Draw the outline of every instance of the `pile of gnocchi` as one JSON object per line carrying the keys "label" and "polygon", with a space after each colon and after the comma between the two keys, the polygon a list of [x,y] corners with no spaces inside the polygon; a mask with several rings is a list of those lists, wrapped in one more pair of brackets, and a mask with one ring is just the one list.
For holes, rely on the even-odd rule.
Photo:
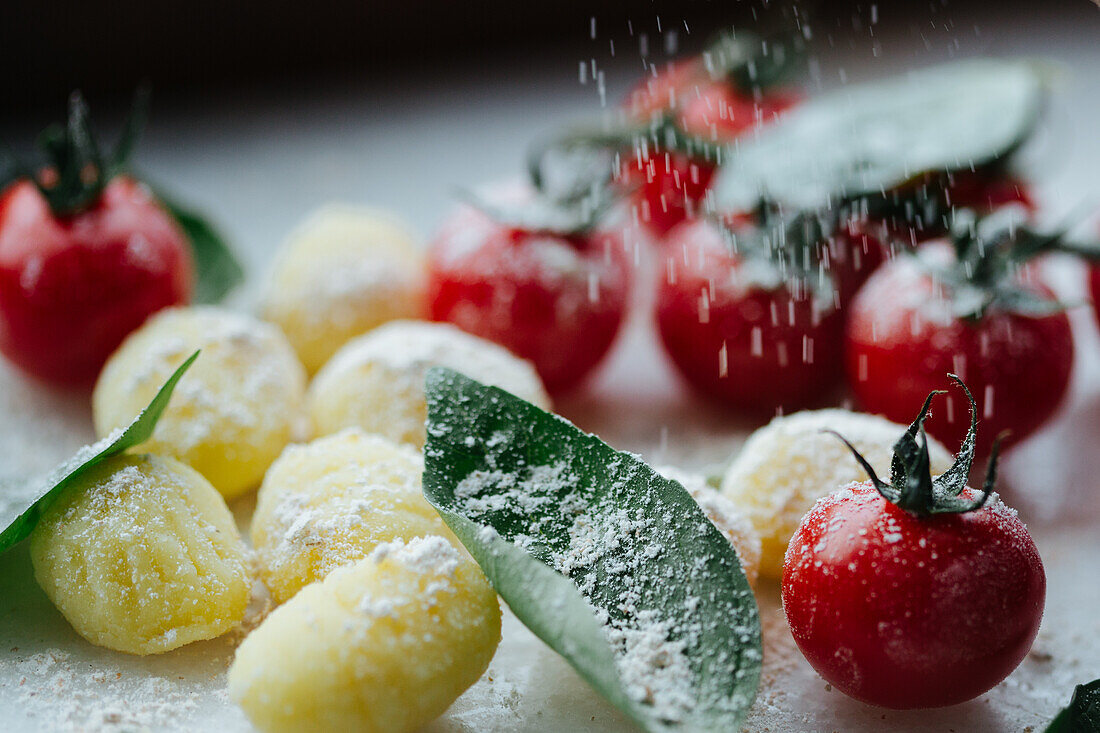
{"label": "pile of gnocchi", "polygon": [[[501,606],[484,575],[421,493],[426,409],[423,378],[431,366],[447,366],[550,410],[551,401],[534,367],[503,348],[447,324],[424,321],[424,266],[411,235],[378,212],[331,206],[312,216],[288,241],[276,263],[259,317],[208,305],[162,309],[126,338],[101,371],[92,394],[95,428],[102,437],[129,424],[187,356],[200,349],[202,355],[182,378],[143,452],[119,455],[100,464],[51,505],[30,538],[35,578],[76,631],[93,644],[133,655],[159,654],[240,628],[258,579],[276,606],[242,642],[228,675],[228,693],[260,730],[412,731],[441,714],[486,671],[501,637]],[[888,471],[892,445],[904,427],[873,416],[823,409],[779,418],[753,435],[715,489],[705,478],[671,467],[659,470],[683,485],[735,548],[748,578],[779,578],[788,540],[817,498],[862,476],[840,443],[820,433],[824,426],[841,430],[879,471]],[[226,504],[258,489],[246,542]],[[951,462],[948,451],[932,441],[932,461],[939,471]]]}

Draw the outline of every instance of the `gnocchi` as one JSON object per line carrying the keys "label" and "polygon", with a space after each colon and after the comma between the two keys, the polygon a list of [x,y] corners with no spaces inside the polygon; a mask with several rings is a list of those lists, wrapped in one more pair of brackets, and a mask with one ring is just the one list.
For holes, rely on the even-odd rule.
{"label": "gnocchi", "polygon": [[327,576],[334,569],[366,557],[376,546],[400,537],[407,538],[430,534],[451,537],[450,532],[421,494],[422,459],[416,450],[354,428],[302,445],[289,446],[268,472],[258,494],[257,506],[250,529],[262,577],[276,602],[285,602],[302,588]]}
{"label": "gnocchi", "polygon": [[501,615],[497,597],[476,565],[441,537],[426,537],[380,545],[369,557],[333,572],[323,582],[312,584],[272,613],[240,646],[228,675],[229,697],[241,706],[253,724],[266,733],[313,730],[403,733],[416,730],[445,711],[486,669],[500,640]]}
{"label": "gnocchi", "polygon": [[146,450],[176,457],[200,471],[228,500],[258,486],[268,466],[301,428],[306,376],[296,356],[278,328],[242,314],[206,306],[163,310],[130,335],[109,360],[99,378],[93,394],[93,412],[97,432],[101,437],[128,424],[149,402],[173,371],[196,349],[203,349],[200,357],[179,382]]}
{"label": "gnocchi", "polygon": [[314,213],[287,239],[277,259],[264,297],[263,316],[281,327],[309,373],[315,373],[348,340],[393,319],[422,317],[426,310],[426,278],[424,257],[404,226],[382,212],[344,205],[327,205]]}
{"label": "gnocchi", "polygon": [[[866,479],[867,475],[842,442],[823,430],[835,430],[851,442],[881,475],[889,475],[894,443],[907,428],[881,417],[839,409],[825,409],[799,412],[775,419],[752,434],[725,473],[720,486],[722,494],[747,516],[762,539],[761,574],[779,580],[788,542],[803,516],[817,500],[850,483]],[[951,465],[952,456],[941,444],[928,438],[933,473],[940,473]]]}
{"label": "gnocchi", "polygon": [[193,641],[217,637],[240,623],[251,596],[246,549],[222,497],[197,471],[174,459],[148,455],[123,455],[112,458],[91,469],[50,506],[29,539],[35,578],[46,594],[79,634],[94,644],[127,653],[143,655],[165,652]]}
{"label": "gnocchi", "polygon": [[426,401],[424,391],[425,374],[432,365],[449,367],[485,383],[499,387],[548,410],[551,402],[532,365],[493,343],[468,334],[448,324],[411,321],[393,321],[349,342],[319,372],[310,387],[307,400],[313,427],[317,435],[331,434],[347,427],[358,426],[369,432],[381,434],[395,441],[422,447],[425,439]]}

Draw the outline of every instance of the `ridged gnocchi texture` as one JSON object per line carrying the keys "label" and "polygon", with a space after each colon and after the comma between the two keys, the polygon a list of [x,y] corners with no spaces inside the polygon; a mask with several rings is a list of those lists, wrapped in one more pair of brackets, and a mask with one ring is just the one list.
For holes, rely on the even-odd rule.
{"label": "ridged gnocchi texture", "polygon": [[496,344],[468,334],[448,324],[413,321],[393,321],[351,341],[316,375],[308,394],[308,406],[315,434],[326,435],[354,425],[397,441],[422,447],[425,439],[426,406],[424,384],[426,373],[433,366],[448,367],[486,384],[496,386],[548,410],[551,403],[533,366]]}
{"label": "ridged gnocchi texture", "polygon": [[174,459],[149,455],[123,455],[107,460],[85,475],[48,509],[30,537],[30,550],[36,581],[77,632],[93,644],[128,653],[143,655],[165,652],[197,640],[212,639],[237,626],[244,614],[251,594],[246,550],[222,497],[197,471]]}
{"label": "ridged gnocchi texture", "polygon": [[245,315],[211,307],[194,307],[163,310],[130,335],[108,361],[92,393],[96,431],[101,437],[128,424],[150,401],[171,374],[197,348],[203,353],[179,382],[151,440],[143,447],[150,452],[176,457],[200,471],[228,500],[258,486],[267,468],[302,426],[306,373],[279,328]]}
{"label": "ridged gnocchi texture", "polygon": [[[861,452],[880,476],[889,476],[893,445],[907,428],[877,416],[837,409],[800,412],[777,418],[751,435],[727,470],[721,482],[721,493],[747,516],[762,539],[761,575],[780,579],[787,545],[803,517],[817,500],[850,483],[867,479],[867,474],[837,436],[821,432],[827,429],[839,432]],[[928,438],[933,474],[944,472],[951,464],[952,456],[939,442]]]}
{"label": "ridged gnocchi texture", "polygon": [[251,535],[263,579],[277,602],[285,602],[305,586],[322,579],[335,569],[368,556],[378,545],[400,538],[409,539],[427,534],[453,537],[421,492],[422,459],[417,450],[356,429],[349,429],[304,445],[289,446],[268,472],[260,489],[251,527]]}
{"label": "ridged gnocchi texture", "polygon": [[290,235],[280,252],[266,290],[263,309],[264,316],[282,328],[310,374],[321,368],[346,341],[393,319],[423,317],[426,311],[426,264],[409,230],[382,211],[337,204],[318,209]]}
{"label": "ridged gnocchi texture", "polygon": [[268,733],[299,731],[357,731],[361,733],[403,733],[416,730],[441,714],[486,670],[500,639],[501,617],[497,598],[478,567],[443,538],[429,537],[382,545],[367,558],[333,572],[323,582],[310,585],[270,615],[241,645],[228,675],[229,694],[257,728]]}
{"label": "ridged gnocchi texture", "polygon": [[705,514],[722,534],[726,536],[736,551],[741,562],[742,568],[750,584],[755,584],[758,576],[762,550],[760,536],[746,516],[729,500],[708,484],[703,476],[673,466],[659,466],[654,469],[663,476],[681,484],[696,501]]}

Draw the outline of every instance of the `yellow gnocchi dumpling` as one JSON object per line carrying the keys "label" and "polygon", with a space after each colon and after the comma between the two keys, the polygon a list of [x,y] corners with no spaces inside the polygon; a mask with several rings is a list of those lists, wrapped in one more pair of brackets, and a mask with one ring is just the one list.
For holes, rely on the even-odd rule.
{"label": "yellow gnocchi dumpling", "polygon": [[264,298],[263,315],[282,328],[310,374],[319,370],[347,340],[393,319],[422,317],[426,309],[426,267],[423,255],[410,232],[402,224],[381,211],[344,205],[328,205],[313,213],[288,239],[278,255]]}
{"label": "yellow gnocchi dumpling", "polygon": [[742,568],[750,584],[755,584],[758,575],[762,549],[760,536],[746,516],[730,501],[709,485],[703,476],[673,466],[661,466],[654,469],[666,478],[680,483],[696,501],[705,514],[722,534],[730,541],[736,551],[741,562]]}
{"label": "yellow gnocchi dumpling", "polygon": [[179,382],[151,440],[143,447],[150,452],[176,457],[200,471],[228,500],[258,486],[267,468],[299,430],[304,418],[305,372],[279,328],[246,315],[212,307],[201,306],[163,310],[128,337],[108,361],[93,392],[93,410],[97,433],[102,437],[129,424],[149,402],[172,373],[197,348],[203,352]]}
{"label": "yellow gnocchi dumpling", "polygon": [[433,366],[448,367],[484,383],[498,387],[548,410],[551,403],[533,366],[496,344],[466,333],[449,324],[414,321],[393,321],[347,343],[319,372],[310,387],[307,399],[313,426],[317,435],[331,434],[347,427],[357,426],[397,441],[422,447],[425,439],[426,406],[424,384],[426,373]]}
{"label": "yellow gnocchi dumpling", "polygon": [[417,450],[356,429],[349,429],[304,445],[291,445],[271,467],[261,485],[251,527],[252,542],[257,554],[261,575],[276,602],[285,602],[305,586],[322,579],[335,569],[368,556],[378,545],[400,538],[408,539],[429,534],[451,537],[451,533],[421,493],[422,458]]}
{"label": "yellow gnocchi dumpling", "polygon": [[236,626],[244,615],[250,595],[247,552],[224,500],[205,478],[188,466],[171,458],[148,455],[120,455],[93,468],[49,507],[30,537],[30,553],[37,582],[77,632],[93,644],[128,653],[143,655],[166,652],[194,641],[215,638]]}
{"label": "yellow gnocchi dumpling", "polygon": [[241,645],[228,675],[229,697],[242,707],[254,726],[267,733],[299,731],[357,731],[361,733],[403,733],[416,730],[441,714],[485,671],[500,640],[501,618],[497,597],[475,563],[441,537],[428,537],[382,545],[367,558],[333,572],[322,582],[310,585],[272,613]]}
{"label": "yellow gnocchi dumpling", "polygon": [[[817,500],[852,482],[865,480],[868,476],[844,444],[835,436],[821,431],[833,430],[841,434],[861,452],[880,476],[889,476],[894,444],[907,428],[878,416],[838,409],[826,409],[800,412],[775,419],[752,434],[723,476],[720,490],[752,523],[762,539],[761,575],[779,579],[788,542],[805,514]],[[936,475],[951,466],[952,456],[940,443],[929,437],[932,471]]]}

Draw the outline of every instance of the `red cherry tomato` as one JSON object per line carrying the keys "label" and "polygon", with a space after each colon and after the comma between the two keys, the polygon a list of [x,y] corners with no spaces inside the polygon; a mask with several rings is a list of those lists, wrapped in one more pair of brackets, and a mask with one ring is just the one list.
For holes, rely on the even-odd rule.
{"label": "red cherry tomato", "polygon": [[832,275],[840,308],[845,312],[861,286],[883,263],[887,258],[886,247],[874,232],[874,227],[867,223],[853,220],[843,225],[825,244],[826,256],[822,258],[822,267]]}
{"label": "red cherry tomato", "polygon": [[705,79],[704,69],[697,59],[693,58],[670,63],[661,71],[648,75],[629,92],[623,103],[623,109],[634,120],[649,121],[653,115],[659,115],[670,109],[676,109],[682,100],[701,79]]}
{"label": "red cherry tomato", "polygon": [[34,184],[25,180],[9,187],[0,198],[0,350],[20,368],[41,379],[61,384],[82,385],[90,383],[114,349],[155,310],[189,301],[195,271],[188,242],[180,228],[143,186],[126,177],[117,177],[108,184],[96,204],[68,218],[56,218]]}
{"label": "red cherry tomato", "polygon": [[679,127],[688,134],[709,142],[731,142],[748,132],[773,122],[801,100],[800,96],[788,90],[772,90],[758,97],[740,90],[725,82],[712,82],[698,88],[694,93],[688,93],[682,101],[677,119]]}
{"label": "red cherry tomato", "polygon": [[[1030,214],[1036,214],[1037,208],[1029,184],[1015,177],[983,172],[952,172],[946,182],[939,176],[927,176],[896,191],[903,196],[936,197],[943,195],[945,204],[954,209],[969,209],[980,215],[988,214],[1004,206],[1020,205]],[[893,242],[896,248],[912,246],[943,237],[947,232],[945,218],[941,216],[932,221],[915,225],[899,218],[872,219],[864,223],[876,227],[882,240]]]}
{"label": "red cherry tomato", "polygon": [[[977,322],[955,316],[941,286],[911,257],[898,257],[880,268],[861,289],[849,309],[845,348],[848,379],[860,407],[901,423],[926,394],[940,386],[945,372],[957,373],[973,389],[983,430],[978,440],[978,455],[986,455],[994,437],[1005,429],[1012,431],[1011,440],[1021,440],[1042,425],[1057,409],[1068,388],[1074,352],[1069,322],[1064,312],[1037,318],[993,308]],[[953,390],[944,409],[935,410],[927,423],[928,432],[949,445],[959,445],[970,423],[965,402]],[[919,257],[941,262],[952,257],[950,248],[936,243],[921,247]],[[1049,294],[1045,286],[1033,281],[1024,286]]]}
{"label": "red cherry tomato", "polygon": [[841,371],[842,314],[837,309],[820,306],[808,292],[793,292],[783,282],[753,283],[752,270],[766,265],[746,261],[730,253],[720,232],[708,221],[687,222],[671,232],[664,248],[665,264],[657,295],[657,320],[664,347],[683,376],[698,392],[733,406],[764,412],[795,409],[818,401],[834,387]]}
{"label": "red cherry tomato", "polygon": [[1036,635],[1044,606],[1046,580],[1041,560],[1028,531],[1013,512],[994,498],[978,511],[917,518],[883,499],[869,482],[843,489],[818,502],[802,521],[790,543],[785,560],[782,587],[783,607],[794,639],[807,660],[823,678],[849,696],[871,704],[898,709],[936,707],[960,703],[984,693],[1005,678],[1026,655]]}
{"label": "red cherry tomato", "polygon": [[527,230],[500,223],[472,207],[463,207],[441,228],[432,245],[429,260],[429,293],[432,319],[450,322],[466,331],[495,342],[532,361],[549,390],[560,391],[577,385],[608,353],[628,307],[629,269],[620,234],[600,230],[580,237]]}
{"label": "red cherry tomato", "polygon": [[968,208],[981,212],[989,212],[1006,205],[1019,204],[1034,214],[1037,208],[1028,183],[1011,176],[995,176],[974,172],[954,173],[952,182],[948,187],[948,195],[950,204],[955,207]]}
{"label": "red cherry tomato", "polygon": [[694,219],[698,213],[717,168],[714,162],[699,158],[692,158],[680,152],[653,152],[649,154],[623,160],[618,179],[627,190],[635,190],[634,199],[638,218],[658,235],[664,235],[677,224],[686,220]]}
{"label": "red cherry tomato", "polygon": [[[722,81],[712,81],[697,63],[681,62],[638,86],[627,99],[630,116],[645,122],[660,114],[672,114],[676,125],[682,132],[708,143],[730,143],[750,130],[771,122],[800,100],[796,94],[786,91],[770,92],[757,99]],[[664,234],[681,221],[694,218],[700,209],[717,167],[717,160],[703,155],[689,155],[682,151],[671,151],[657,149],[638,151],[632,156],[624,155],[618,176],[625,188],[636,189],[635,201],[639,218],[658,234]]]}

